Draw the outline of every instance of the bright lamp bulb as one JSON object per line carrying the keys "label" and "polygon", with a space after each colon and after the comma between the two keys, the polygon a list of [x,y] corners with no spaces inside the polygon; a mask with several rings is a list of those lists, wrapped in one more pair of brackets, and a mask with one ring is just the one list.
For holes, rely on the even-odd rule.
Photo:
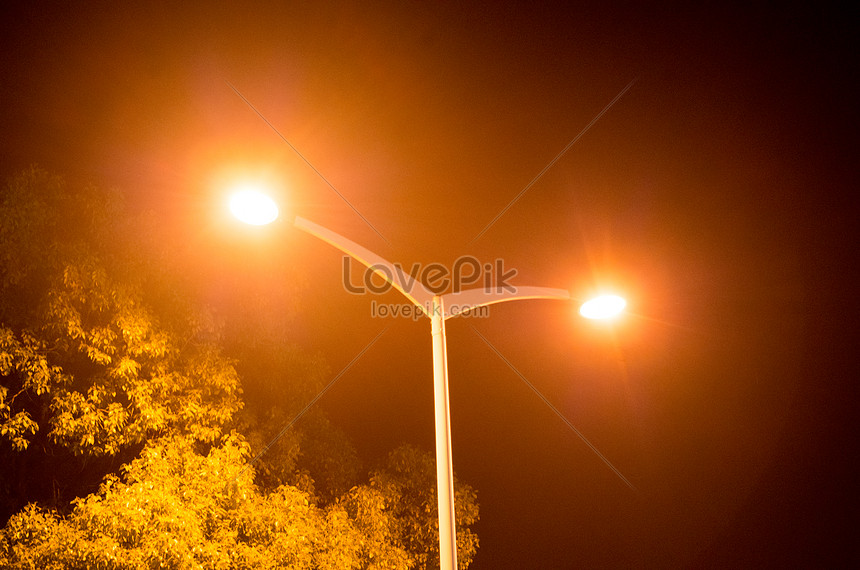
{"label": "bright lamp bulb", "polygon": [[271,223],[278,217],[279,213],[278,207],[272,199],[266,195],[258,191],[250,189],[246,189],[236,193],[231,197],[229,205],[230,210],[234,216],[243,222],[252,225],[265,225]]}
{"label": "bright lamp bulb", "polygon": [[622,297],[615,295],[603,295],[585,302],[580,308],[580,314],[584,317],[590,319],[608,319],[616,316],[622,312],[626,305],[626,301]]}

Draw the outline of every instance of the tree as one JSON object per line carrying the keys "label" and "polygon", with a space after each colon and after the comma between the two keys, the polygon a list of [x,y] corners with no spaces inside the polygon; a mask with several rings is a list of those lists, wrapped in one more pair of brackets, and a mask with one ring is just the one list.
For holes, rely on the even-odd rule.
{"label": "tree", "polygon": [[309,494],[286,484],[264,494],[253,484],[253,471],[241,468],[248,457],[248,447],[238,435],[230,434],[204,456],[195,449],[195,443],[185,437],[164,438],[145,447],[140,457],[127,466],[122,477],[108,476],[96,493],[75,501],[74,508],[66,519],[32,505],[12,517],[0,536],[0,563],[7,568],[92,568],[129,569],[158,567],[177,568],[244,568],[314,570],[384,569],[405,570],[411,567],[409,554],[391,538],[391,521],[378,494],[356,490],[344,501],[355,515],[354,519],[340,502],[319,508]]}
{"label": "tree", "polygon": [[167,434],[183,434],[195,441],[215,442],[241,405],[239,379],[232,362],[225,358],[206,326],[207,321],[162,275],[146,266],[152,261],[140,255],[135,222],[124,210],[118,194],[90,187],[72,193],[62,179],[32,168],[10,181],[0,207],[0,386],[0,436],[10,444],[1,448],[7,462],[4,495],[6,509],[20,507],[13,497],[30,496],[58,505],[76,495],[81,485],[66,490],[58,471],[93,469],[93,460],[116,458],[140,448],[147,439]]}
{"label": "tree", "polygon": [[[371,484],[355,486],[337,500],[321,507],[312,494],[290,485],[282,485],[266,493],[254,484],[254,470],[246,467],[250,448],[241,436],[232,432],[202,454],[199,443],[182,436],[166,437],[147,444],[138,458],[123,468],[121,476],[108,475],[95,493],[75,500],[67,518],[33,504],[12,516],[0,534],[0,566],[7,568],[85,568],[130,569],[159,567],[220,569],[235,568],[292,568],[298,570],[386,570],[429,569],[438,565],[433,464],[431,455],[408,445],[393,451],[385,467],[373,475]],[[458,548],[461,569],[469,567],[477,547],[477,538],[467,527],[478,519],[474,491],[465,485],[457,484]]]}

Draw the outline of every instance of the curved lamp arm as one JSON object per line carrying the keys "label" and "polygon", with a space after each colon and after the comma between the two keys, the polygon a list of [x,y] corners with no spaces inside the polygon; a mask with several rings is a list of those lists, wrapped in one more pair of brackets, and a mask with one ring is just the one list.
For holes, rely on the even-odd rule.
{"label": "curved lamp arm", "polygon": [[[388,261],[360,245],[322,226],[297,216],[294,221],[295,227],[313,235],[342,251],[374,271],[421,309],[425,315],[432,318],[434,294],[416,279],[410,275],[405,274],[403,268]],[[532,299],[546,299],[567,300],[571,298],[567,290],[561,289],[529,286],[527,287],[515,287],[513,291],[501,291],[478,288],[448,294],[441,296],[445,320],[475,308],[506,301]]]}
{"label": "curved lamp arm", "polygon": [[[416,305],[420,307],[424,314],[429,316],[429,312],[432,305],[433,293],[426,289],[421,283],[411,276],[406,275],[401,267],[393,264],[376,254],[348,239],[330,230],[303,218],[297,216],[293,222],[296,227],[319,238],[347,254],[374,271],[378,275],[384,279]],[[386,271],[376,269],[385,267]]]}
{"label": "curved lamp arm", "polygon": [[527,286],[528,287],[515,287],[513,291],[495,291],[478,288],[442,295],[445,319],[451,318],[475,308],[507,301],[531,299],[546,299],[567,300],[571,298],[570,293],[563,289]]}

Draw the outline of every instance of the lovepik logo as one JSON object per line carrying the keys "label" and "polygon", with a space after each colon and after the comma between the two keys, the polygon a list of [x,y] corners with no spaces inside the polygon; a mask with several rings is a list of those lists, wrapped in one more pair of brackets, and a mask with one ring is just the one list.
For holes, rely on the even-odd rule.
{"label": "lovepik logo", "polygon": [[[342,285],[348,293],[359,295],[367,293],[383,294],[391,290],[393,281],[399,283],[409,295],[417,284],[435,295],[440,295],[447,292],[458,293],[468,287],[476,284],[488,293],[516,293],[516,289],[510,282],[519,272],[515,269],[505,269],[503,259],[496,259],[494,263],[484,263],[472,256],[463,256],[457,259],[450,270],[441,263],[431,263],[425,266],[419,263],[414,263],[407,272],[400,263],[393,263],[393,270],[387,265],[375,264],[366,268],[360,277],[354,279],[352,275],[350,257],[345,255],[342,259]],[[380,283],[380,278],[385,280]],[[380,276],[374,279],[374,275]]]}

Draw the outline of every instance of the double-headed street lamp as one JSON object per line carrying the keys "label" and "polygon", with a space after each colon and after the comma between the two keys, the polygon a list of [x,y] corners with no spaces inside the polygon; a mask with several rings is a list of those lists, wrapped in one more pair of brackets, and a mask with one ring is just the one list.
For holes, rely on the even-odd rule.
{"label": "double-headed street lamp", "polygon": [[[516,287],[509,290],[480,288],[439,295],[429,290],[415,279],[409,279],[393,264],[345,237],[301,217],[294,217],[294,226],[325,241],[360,262],[379,275],[400,292],[430,318],[433,357],[437,479],[440,557],[440,570],[456,570],[457,566],[452,455],[445,327],[445,320],[480,307],[506,301],[530,299],[552,299],[567,300],[571,298],[568,290],[539,287]],[[230,211],[243,222],[254,225],[265,225],[277,219],[279,213],[277,205],[265,194],[249,189],[235,193],[230,202]],[[618,314],[625,308],[625,302],[620,296],[606,295],[585,302],[580,309],[580,315],[590,319],[606,319]]]}

